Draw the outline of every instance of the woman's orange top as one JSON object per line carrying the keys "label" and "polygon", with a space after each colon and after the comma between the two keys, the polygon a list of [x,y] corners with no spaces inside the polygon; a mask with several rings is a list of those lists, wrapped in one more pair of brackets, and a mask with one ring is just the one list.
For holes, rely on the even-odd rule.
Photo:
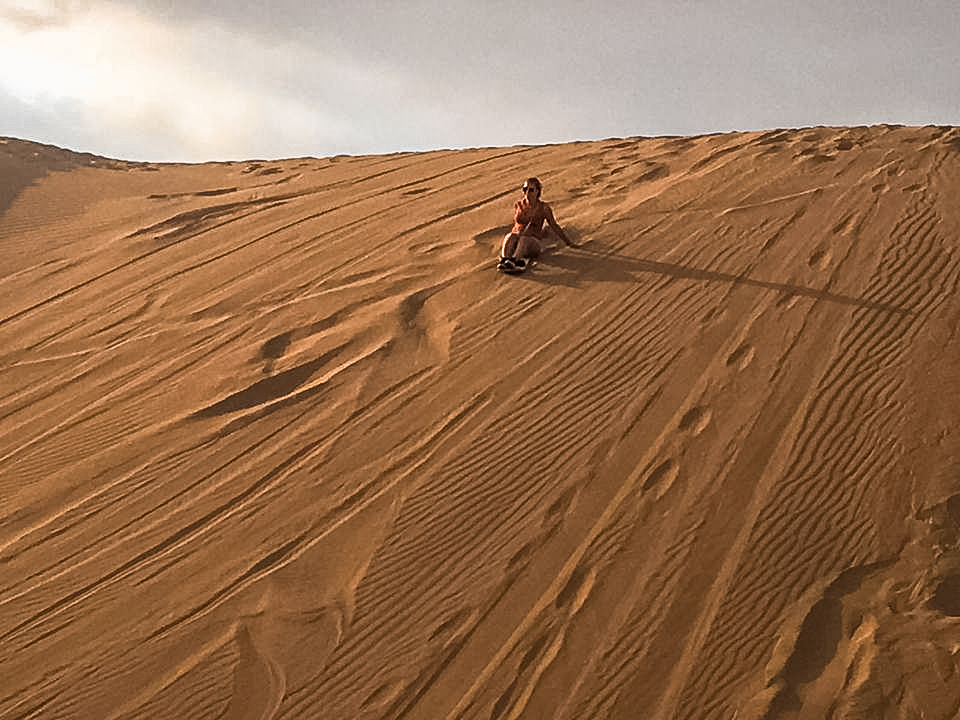
{"label": "woman's orange top", "polygon": [[516,201],[515,210],[515,224],[512,232],[519,234],[526,228],[526,234],[532,235],[540,239],[544,236],[544,225],[551,213],[550,206],[544,202],[538,202],[535,208],[531,208],[530,203],[525,199]]}

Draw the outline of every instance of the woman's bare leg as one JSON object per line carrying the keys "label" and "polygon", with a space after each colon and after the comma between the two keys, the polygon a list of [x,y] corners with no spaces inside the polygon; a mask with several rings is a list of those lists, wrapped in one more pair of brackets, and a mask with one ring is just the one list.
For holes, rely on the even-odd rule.
{"label": "woman's bare leg", "polygon": [[537,238],[529,235],[519,235],[515,233],[509,233],[504,239],[501,250],[501,257],[507,257],[515,259],[539,258],[541,251],[541,244]]}
{"label": "woman's bare leg", "polygon": [[517,244],[515,257],[520,258],[538,259],[541,253],[541,245],[539,240],[535,237],[528,235],[522,235]]}
{"label": "woman's bare leg", "polygon": [[519,235],[511,232],[506,235],[503,241],[500,256],[503,257],[514,257],[516,252],[519,239]]}

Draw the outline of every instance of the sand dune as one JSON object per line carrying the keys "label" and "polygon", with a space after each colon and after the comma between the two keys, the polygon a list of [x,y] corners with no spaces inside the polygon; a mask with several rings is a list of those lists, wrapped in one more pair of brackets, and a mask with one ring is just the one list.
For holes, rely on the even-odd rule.
{"label": "sand dune", "polygon": [[[402,718],[406,720],[542,718],[954,718],[960,707],[960,365],[960,129],[883,127],[811,129],[358,157],[185,165],[126,164],[7,138],[0,146],[0,716],[4,718]],[[524,177],[535,174],[576,247],[553,249],[531,273],[509,278],[494,271],[496,253]]]}

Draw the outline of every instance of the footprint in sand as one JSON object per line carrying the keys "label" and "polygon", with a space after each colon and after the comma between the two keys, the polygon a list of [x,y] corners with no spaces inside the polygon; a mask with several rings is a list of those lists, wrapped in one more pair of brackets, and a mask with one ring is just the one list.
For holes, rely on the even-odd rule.
{"label": "footprint in sand", "polygon": [[735,366],[740,370],[744,370],[751,362],[755,355],[755,348],[748,344],[742,344],[727,358],[727,367]]}
{"label": "footprint in sand", "polygon": [[667,165],[660,163],[650,163],[648,169],[638,178],[637,182],[651,182],[665,178],[670,175],[670,171]]}
{"label": "footprint in sand", "polygon": [[784,292],[778,300],[776,304],[777,307],[783,309],[791,309],[796,305],[800,298],[800,296],[794,293]]}
{"label": "footprint in sand", "polygon": [[570,614],[575,614],[582,606],[594,585],[597,577],[597,568],[589,568],[577,567],[555,599],[555,606],[558,610],[566,608]]}
{"label": "footprint in sand", "polygon": [[659,499],[669,488],[677,477],[679,473],[679,465],[677,461],[671,458],[662,462],[653,469],[644,483],[643,490],[645,492],[657,487],[659,488],[657,495]]}
{"label": "footprint in sand", "polygon": [[700,406],[696,406],[685,413],[679,424],[679,429],[684,432],[690,431],[692,435],[696,436],[702,433],[704,429],[708,426],[712,417],[712,411],[708,408]]}
{"label": "footprint in sand", "polygon": [[828,265],[832,255],[826,248],[818,248],[808,257],[808,265],[812,268],[818,270],[822,270]]}

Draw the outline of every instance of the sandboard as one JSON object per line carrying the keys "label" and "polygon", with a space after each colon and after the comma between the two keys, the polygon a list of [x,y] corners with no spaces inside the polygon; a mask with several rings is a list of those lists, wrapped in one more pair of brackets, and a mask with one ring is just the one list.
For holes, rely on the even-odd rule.
{"label": "sandboard", "polygon": [[515,275],[523,274],[528,271],[533,266],[535,261],[531,259],[527,259],[523,267],[505,267],[498,262],[497,268],[502,274]]}

